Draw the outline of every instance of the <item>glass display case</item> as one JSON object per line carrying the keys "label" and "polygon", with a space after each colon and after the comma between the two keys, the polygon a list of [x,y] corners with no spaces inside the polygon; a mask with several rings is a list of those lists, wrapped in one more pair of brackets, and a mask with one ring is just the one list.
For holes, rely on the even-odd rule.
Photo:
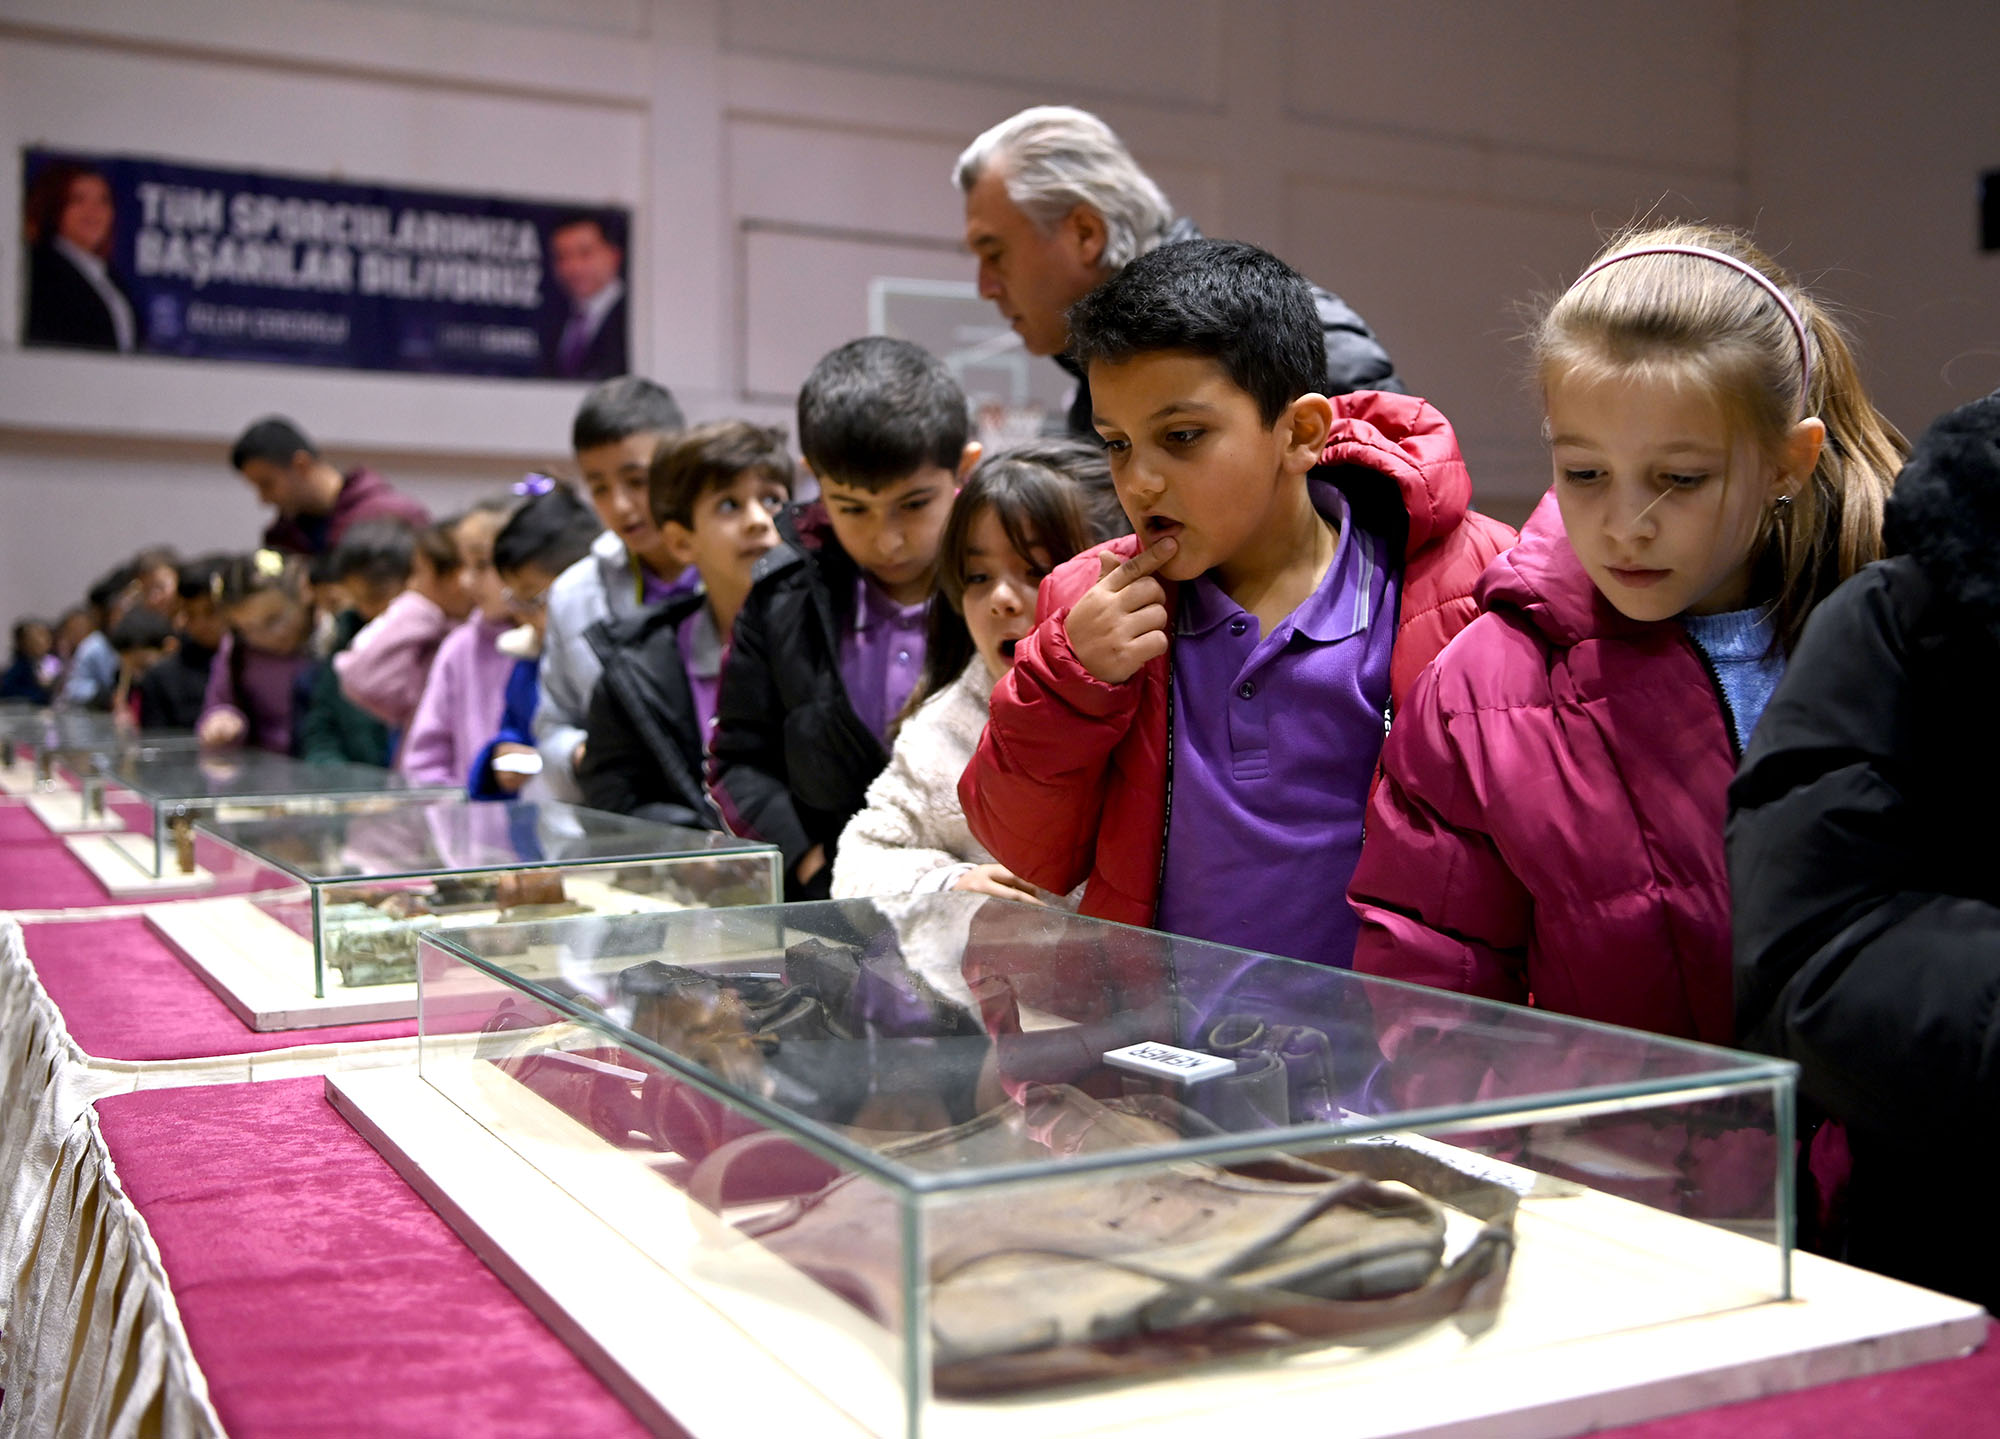
{"label": "glass display case", "polygon": [[[560,804],[523,802],[508,804],[408,804],[373,813],[288,813],[254,819],[203,821],[203,833],[292,878],[296,884],[243,897],[235,904],[283,927],[259,929],[273,965],[286,935],[297,940],[296,974],[321,999],[336,990],[415,983],[419,935],[481,925],[505,928],[560,917],[737,905],[773,905],[781,896],[781,856],[769,845]],[[525,971],[534,957],[524,945],[509,960]]]}
{"label": "glass display case", "polygon": [[121,790],[149,809],[152,821],[146,834],[113,837],[112,844],[145,875],[157,877],[194,871],[193,827],[199,823],[247,819],[271,815],[391,808],[418,799],[436,803],[464,798],[462,788],[439,786],[413,787],[386,768],[352,763],[310,763],[258,750],[206,751],[122,755],[93,767],[81,784],[85,811],[96,813]]}
{"label": "glass display case", "polygon": [[[564,1193],[578,1218],[619,1234],[657,1273],[724,1319],[747,1367],[716,1383],[802,1392],[864,1432],[957,1435],[1134,1431],[1201,1412],[1228,1424],[1314,1385],[1384,1377],[1393,1394],[1531,1362],[1604,1338],[1782,1302],[1790,1293],[1794,1075],[1791,1064],[1081,918],[1053,908],[955,893],[895,899],[575,919],[422,935],[418,1084]],[[572,1313],[558,1328],[588,1331],[587,1356],[631,1340],[632,1302],[600,1332]],[[560,966],[523,967],[522,951],[560,950]]]}

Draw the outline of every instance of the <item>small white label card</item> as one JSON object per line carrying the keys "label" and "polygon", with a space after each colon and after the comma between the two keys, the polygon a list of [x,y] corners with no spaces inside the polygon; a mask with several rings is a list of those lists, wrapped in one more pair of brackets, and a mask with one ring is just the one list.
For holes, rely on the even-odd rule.
{"label": "small white label card", "polygon": [[1116,1067],[1151,1076],[1171,1078],[1185,1085],[1235,1072],[1237,1066],[1233,1060],[1201,1052],[1185,1049],[1159,1042],[1148,1041],[1105,1052],[1105,1061]]}

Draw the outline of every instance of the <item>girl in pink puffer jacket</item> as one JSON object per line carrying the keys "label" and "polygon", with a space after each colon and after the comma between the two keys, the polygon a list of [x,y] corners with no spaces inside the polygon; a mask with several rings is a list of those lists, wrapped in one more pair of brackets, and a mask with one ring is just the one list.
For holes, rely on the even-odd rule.
{"label": "girl in pink puffer jacket", "polygon": [[1356,969],[1708,1042],[1733,1042],[1728,894],[1723,847],[1726,793],[1740,751],[1812,606],[1841,579],[1880,555],[1881,512],[1904,446],[1863,395],[1846,343],[1829,317],[1741,236],[1701,226],[1675,226],[1619,238],[1552,307],[1534,337],[1555,481],[1514,549],[1491,564],[1476,591],[1481,613],[1419,679],[1389,738],[1351,896],[1363,920]]}

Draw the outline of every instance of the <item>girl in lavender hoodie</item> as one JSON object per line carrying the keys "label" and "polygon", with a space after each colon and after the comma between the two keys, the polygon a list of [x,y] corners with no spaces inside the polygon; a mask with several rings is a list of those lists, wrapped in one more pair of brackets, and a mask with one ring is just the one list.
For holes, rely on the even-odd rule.
{"label": "girl in lavender hoodie", "polygon": [[463,560],[456,532],[470,517],[445,520],[417,533],[408,583],[380,615],[362,628],[347,649],[332,657],[341,693],[351,703],[397,731],[408,731],[435,658],[447,633],[473,613],[474,599],[462,578]]}
{"label": "girl in lavender hoodie", "polygon": [[460,554],[459,581],[471,604],[470,617],[450,632],[439,647],[399,753],[397,768],[415,784],[463,784],[474,760],[489,743],[500,724],[506,684],[516,660],[496,649],[498,639],[515,625],[492,560],[493,540],[519,502],[508,499],[482,502],[457,523],[455,534]]}

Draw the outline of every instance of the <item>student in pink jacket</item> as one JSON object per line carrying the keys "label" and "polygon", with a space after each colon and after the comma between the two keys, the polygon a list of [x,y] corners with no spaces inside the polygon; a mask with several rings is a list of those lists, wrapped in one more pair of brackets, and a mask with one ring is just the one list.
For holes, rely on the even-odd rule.
{"label": "student in pink jacket", "polygon": [[496,648],[499,637],[515,626],[492,560],[493,540],[519,501],[483,501],[454,527],[460,555],[458,581],[470,607],[470,617],[449,632],[440,643],[398,755],[397,768],[415,784],[465,784],[472,765],[499,727],[507,682],[516,661]]}
{"label": "student in pink jacket", "polygon": [[448,632],[471,615],[475,600],[462,579],[463,563],[455,532],[472,517],[450,518],[417,533],[409,582],[381,614],[359,631],[350,645],[332,659],[342,693],[350,702],[396,730],[405,732],[412,722],[434,660]]}
{"label": "student in pink jacket", "polygon": [[1556,302],[1535,336],[1554,484],[1512,550],[1489,567],[1476,590],[1481,612],[1421,675],[1389,736],[1350,895],[1362,920],[1355,969],[1713,1044],[1734,1042],[1729,888],[1723,848],[1727,790],[1742,749],[1813,606],[1845,576],[1880,556],[1882,509],[1901,457],[1901,439],[1866,399],[1843,336],[1829,315],[1741,235],[1685,224],[1622,237]]}

